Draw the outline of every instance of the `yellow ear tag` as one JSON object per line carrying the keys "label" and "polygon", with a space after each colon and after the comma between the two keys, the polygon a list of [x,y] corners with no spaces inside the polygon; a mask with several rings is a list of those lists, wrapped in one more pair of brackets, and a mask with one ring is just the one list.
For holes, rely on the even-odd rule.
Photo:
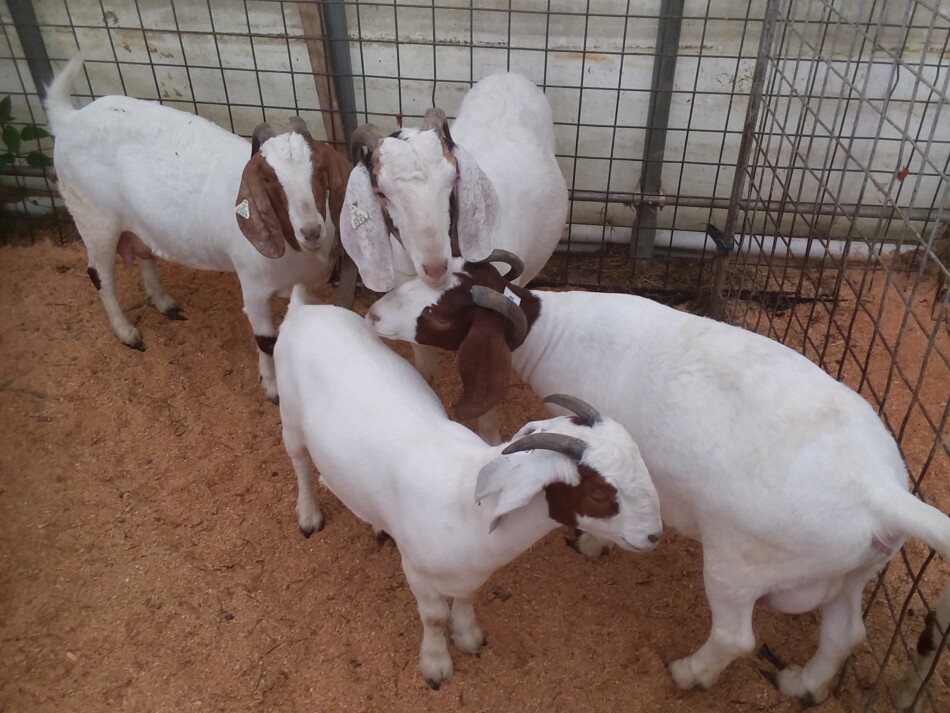
{"label": "yellow ear tag", "polygon": [[249,211],[249,204],[247,199],[245,199],[235,207],[235,213],[245,219],[249,219],[250,212]]}
{"label": "yellow ear tag", "polygon": [[369,220],[368,214],[359,208],[355,204],[351,204],[350,209],[350,221],[352,229],[356,229]]}

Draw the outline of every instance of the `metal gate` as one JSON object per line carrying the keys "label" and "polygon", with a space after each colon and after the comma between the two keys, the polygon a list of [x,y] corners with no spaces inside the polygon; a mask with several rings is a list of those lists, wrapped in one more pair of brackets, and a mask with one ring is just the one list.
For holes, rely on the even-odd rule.
{"label": "metal gate", "polygon": [[[152,99],[204,116],[245,136],[262,118],[282,126],[293,113],[306,117],[314,135],[345,147],[345,137],[364,120],[395,129],[397,120],[413,124],[434,104],[453,118],[468,87],[481,76],[503,68],[523,73],[544,89],[555,114],[558,159],[572,193],[569,225],[559,250],[536,283],[635,292],[723,317],[787,343],[857,390],[874,405],[902,447],[917,493],[946,511],[950,505],[950,342],[947,286],[950,281],[950,118],[948,112],[950,13],[938,0],[695,1],[673,0],[440,0],[436,2],[312,2],[196,0],[8,0],[0,9],[0,94],[5,146],[0,168],[6,235],[71,237],[69,218],[57,212],[52,172],[40,155],[50,155],[51,140],[26,126],[45,124],[37,88],[80,46],[87,52],[86,87],[76,92],[80,103],[112,92]],[[837,693],[851,708],[891,709],[894,685],[912,661],[915,638],[950,569],[918,545],[908,544],[866,598],[870,645],[859,650],[842,675]],[[925,688],[921,703],[935,711],[949,696]]]}

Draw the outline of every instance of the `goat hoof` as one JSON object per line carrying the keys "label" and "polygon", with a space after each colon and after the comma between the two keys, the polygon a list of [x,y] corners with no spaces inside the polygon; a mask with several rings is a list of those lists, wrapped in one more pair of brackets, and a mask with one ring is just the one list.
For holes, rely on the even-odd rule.
{"label": "goat hoof", "polygon": [[316,523],[312,522],[305,524],[298,523],[299,530],[305,539],[309,539],[313,534],[322,530],[325,524],[322,516]]}
{"label": "goat hoof", "polygon": [[272,396],[268,395],[267,398],[268,401],[277,406],[279,406],[280,402],[280,399],[278,394],[276,394]]}
{"label": "goat hoof", "polygon": [[394,541],[392,537],[385,531],[380,529],[380,530],[374,532],[375,539],[377,543],[381,546],[385,545],[387,542]]}
{"label": "goat hoof", "polygon": [[130,344],[123,343],[128,347],[137,351],[142,352],[146,351],[143,341],[140,339]]}
{"label": "goat hoof", "polygon": [[437,681],[432,679],[426,679],[426,683],[428,684],[429,688],[436,691],[440,689],[441,681]]}
{"label": "goat hoof", "polygon": [[186,316],[182,313],[181,308],[176,305],[162,312],[162,314],[171,320],[178,321],[188,321]]}

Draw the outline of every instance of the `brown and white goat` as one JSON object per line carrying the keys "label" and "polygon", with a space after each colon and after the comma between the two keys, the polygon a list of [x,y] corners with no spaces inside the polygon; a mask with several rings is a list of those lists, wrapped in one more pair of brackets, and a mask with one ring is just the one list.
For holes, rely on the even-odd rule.
{"label": "brown and white goat", "polygon": [[88,251],[88,274],[98,291],[115,335],[128,347],[145,350],[139,330],[126,319],[115,293],[114,264],[116,253],[128,264],[138,261],[148,300],[170,319],[183,319],[180,308],[162,287],[154,259],[160,258],[198,269],[236,272],[241,284],[245,310],[259,349],[259,378],[269,399],[277,399],[272,353],[276,333],[269,299],[275,294],[288,294],[294,285],[320,286],[329,278],[336,239],[335,221],[339,216],[350,166],[347,160],[327,145],[313,140],[299,119],[294,122],[294,131],[276,136],[266,123],[257,128],[252,144],[202,118],[153,103],[122,96],[105,96],[78,110],[71,105],[70,86],[82,68],[82,56],[78,54],[52,82],[45,100],[49,128],[55,137],[54,158],[60,190]]}

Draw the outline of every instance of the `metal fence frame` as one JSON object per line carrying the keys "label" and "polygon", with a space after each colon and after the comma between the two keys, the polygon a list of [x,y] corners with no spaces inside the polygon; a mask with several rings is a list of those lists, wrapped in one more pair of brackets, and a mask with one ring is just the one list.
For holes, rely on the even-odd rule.
{"label": "metal fence frame", "polygon": [[[880,0],[748,1],[744,16],[730,17],[710,1],[662,0],[658,13],[636,13],[637,2],[626,1],[620,50],[589,46],[598,27],[617,18],[617,9],[595,1],[515,3],[339,1],[304,3],[269,0],[242,2],[247,31],[215,28],[217,0],[204,0],[219,63],[199,66],[186,62],[188,38],[202,32],[183,27],[171,1],[172,26],[149,31],[137,0],[129,0],[139,16],[130,26],[111,23],[104,0],[98,0],[103,22],[75,22],[65,1],[67,23],[56,27],[37,19],[31,1],[6,0],[9,16],[0,29],[16,65],[31,124],[44,124],[37,92],[51,77],[51,64],[68,58],[48,55],[41,31],[70,31],[77,46],[84,31],[142,31],[148,59],[122,62],[112,43],[113,62],[150,70],[160,99],[158,69],[168,68],[221,73],[223,101],[193,95],[176,104],[225,109],[232,130],[247,134],[244,114],[264,119],[307,110],[296,98],[299,77],[316,77],[327,138],[342,149],[357,124],[388,115],[376,110],[373,85],[393,86],[399,111],[409,122],[423,114],[408,96],[410,86],[431,85],[431,104],[440,103],[473,81],[478,52],[500,49],[511,67],[522,54],[543,53],[545,70],[538,83],[549,92],[576,92],[574,119],[555,120],[559,134],[572,149],[562,152],[572,199],[571,229],[560,249],[561,265],[540,281],[658,295],[673,303],[687,300],[789,344],[797,333],[801,350],[840,380],[851,367],[861,371],[855,387],[875,406],[900,443],[917,413],[934,435],[933,450],[921,467],[912,470],[915,491],[927,500],[926,481],[948,471],[950,405],[940,413],[928,412],[920,397],[932,385],[926,370],[950,368],[944,329],[950,297],[934,298],[932,325],[912,308],[928,275],[949,282],[948,257],[938,254],[950,207],[950,161],[935,164],[931,149],[950,145],[936,123],[949,104],[950,69],[933,65],[925,50],[915,62],[880,41],[884,32],[923,35],[937,55],[948,56],[950,17],[932,1],[908,0],[898,23]],[[891,565],[910,585],[909,591],[894,591],[885,575],[868,595],[868,612],[882,600],[895,625],[890,637],[869,646],[879,671],[872,681],[863,680],[868,711],[889,701],[888,672],[912,658],[913,634],[904,624],[912,604],[929,610],[932,598],[921,587],[933,557],[905,553]],[[720,23],[741,23],[738,51],[715,54],[714,59],[734,68],[733,83],[715,94],[729,101],[723,128],[708,129],[689,106],[685,126],[671,126],[671,102],[687,94],[693,101],[714,93],[701,86],[701,66],[714,55],[707,40]],[[585,118],[586,70],[573,84],[551,80],[547,66],[563,54],[579,54],[585,71],[595,54],[618,66],[613,117]],[[294,106],[264,106],[255,41],[286,42]],[[218,41],[228,37],[248,40],[262,105],[230,98]],[[432,75],[403,73],[400,49],[408,42],[398,24],[404,12],[430,16],[431,37],[413,36],[411,44],[432,50]],[[916,83],[903,126],[889,112],[890,94],[879,101],[867,97],[872,64]],[[608,175],[639,164],[638,182],[621,191],[586,187],[580,164],[602,162]],[[884,181],[874,159],[886,133],[902,143],[903,168]],[[506,47],[490,48],[476,30],[478,16],[495,12],[508,23]],[[863,297],[880,292],[904,306],[896,337],[881,327],[882,307],[865,305]],[[256,35],[250,20],[251,5],[281,9],[285,33]],[[626,88],[624,64],[638,53],[653,62],[649,87]],[[153,55],[147,40],[150,31],[177,36],[183,62]],[[442,50],[469,53],[469,76],[439,77]],[[896,359],[902,340],[913,338],[928,342],[917,374]],[[628,50],[630,22],[656,23],[655,46],[645,50]],[[894,288],[894,250],[916,254],[906,293]],[[561,21],[584,28],[580,45],[553,46],[551,22]],[[437,30],[440,15],[469,15],[468,38],[446,37]],[[629,93],[649,101],[644,123],[626,126],[620,119]],[[543,46],[514,42],[513,25],[545,21]],[[684,258],[672,239],[660,240],[658,230],[675,230],[706,234]],[[52,172],[18,166],[0,174],[37,182],[53,196]],[[849,199],[843,182],[857,174],[884,200]],[[710,172],[713,188],[710,195],[690,194],[684,178],[690,170]],[[297,35],[287,30],[286,12],[311,5],[310,27]],[[392,34],[367,38],[364,23],[381,13],[392,13]],[[695,137],[721,137],[717,155],[691,156],[687,151]],[[640,153],[614,154],[621,132],[643,132]],[[381,47],[394,56],[396,66],[370,72],[367,52]],[[878,132],[870,137],[842,130],[856,115],[873,118]],[[871,356],[883,352],[891,361],[883,382],[867,376]],[[294,69],[293,50],[304,42],[312,63],[305,73]],[[591,136],[603,137],[612,147],[608,156],[584,152]],[[871,328],[871,343],[860,350],[851,344],[857,324]],[[601,237],[580,246],[576,228],[586,221]],[[925,205],[916,197],[934,176],[943,185]],[[672,285],[677,260],[691,267],[685,286]],[[791,305],[783,318],[774,310],[749,311],[783,298]],[[630,226],[613,227],[607,216],[617,210],[631,212]],[[805,184],[818,186],[818,201],[797,201]],[[829,220],[848,227],[834,242],[825,231]],[[851,37],[850,59],[837,59],[845,34]],[[855,150],[858,141],[873,140],[868,161]],[[909,403],[901,414],[890,407],[904,392]],[[746,87],[739,89],[739,73],[755,65]],[[866,254],[864,270],[854,270],[848,260]],[[664,170],[676,165],[676,180],[663,185]],[[839,690],[858,675],[851,666],[839,683]],[[600,226],[578,215],[604,214]],[[620,278],[608,268],[618,259],[624,267]],[[683,47],[684,22],[692,41]],[[681,134],[674,152],[667,140]],[[697,228],[697,211],[706,217]]]}

